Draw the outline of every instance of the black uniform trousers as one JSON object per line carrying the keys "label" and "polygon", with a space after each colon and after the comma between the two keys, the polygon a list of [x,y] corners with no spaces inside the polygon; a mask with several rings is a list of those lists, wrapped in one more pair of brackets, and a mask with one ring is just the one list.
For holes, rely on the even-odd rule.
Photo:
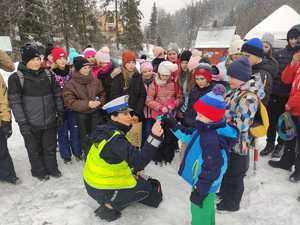
{"label": "black uniform trousers", "polygon": [[128,189],[112,190],[108,190],[96,189],[92,187],[90,187],[85,181],[85,184],[88,195],[98,202],[101,205],[107,203],[111,204],[113,208],[120,211],[124,209],[130,205],[131,204],[139,202],[143,203],[143,200],[146,200],[149,196],[153,188],[150,182],[146,182],[148,181],[142,179],[138,179],[137,184],[134,188]]}

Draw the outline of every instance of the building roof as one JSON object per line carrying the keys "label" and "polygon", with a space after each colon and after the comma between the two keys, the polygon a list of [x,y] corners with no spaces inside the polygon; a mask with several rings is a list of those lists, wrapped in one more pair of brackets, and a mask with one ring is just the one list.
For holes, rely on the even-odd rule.
{"label": "building roof", "polygon": [[208,28],[205,28],[201,27],[198,31],[197,37],[195,43],[194,48],[229,48],[232,41],[233,41],[235,34],[236,27],[234,26],[230,26],[226,27]]}
{"label": "building roof", "polygon": [[10,37],[8,36],[0,36],[0,48],[1,50],[9,52],[12,51],[12,47]]}
{"label": "building roof", "polygon": [[[249,39],[257,37],[258,38],[262,38],[263,34],[267,32],[272,33],[274,36],[275,40],[279,41],[280,40],[286,40],[287,34],[288,31],[295,25],[299,24],[300,22],[300,16],[294,9],[287,5],[283,5],[272,13],[262,21],[254,27],[246,34],[245,39]],[[286,41],[283,42],[286,44]]]}

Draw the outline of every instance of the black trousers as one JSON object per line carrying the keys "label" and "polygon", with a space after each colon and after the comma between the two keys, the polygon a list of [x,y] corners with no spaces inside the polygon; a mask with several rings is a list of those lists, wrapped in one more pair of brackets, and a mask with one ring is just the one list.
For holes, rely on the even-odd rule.
{"label": "black trousers", "polygon": [[0,127],[0,180],[10,180],[16,177],[16,175],[13,163],[10,155],[8,149],[7,144],[7,140]]}
{"label": "black trousers", "polygon": [[39,177],[46,176],[44,175],[50,174],[48,175],[56,174],[58,171],[57,159],[56,155],[57,139],[57,128],[50,128],[43,130],[35,130],[31,132],[31,134],[23,136],[24,138],[25,146],[27,150],[31,166],[31,170],[32,176]]}
{"label": "black trousers", "polygon": [[287,141],[286,140],[284,151],[284,153],[280,160],[286,167],[290,167],[293,165],[295,165],[295,169],[296,173],[300,175],[300,131],[300,117],[291,116],[296,126],[296,131],[297,135],[293,140]]}
{"label": "black trousers", "polygon": [[153,159],[154,162],[157,162],[162,163],[160,162],[170,163],[173,161],[175,154],[176,149],[178,149],[178,140],[169,128],[165,127],[163,127],[164,131],[164,138],[155,155]]}
{"label": "black trousers", "polygon": [[240,204],[244,191],[244,178],[248,169],[249,169],[249,156],[242,156],[231,152],[229,157],[228,168],[224,176],[220,190],[220,195],[226,206],[227,205],[233,208],[239,208]]}
{"label": "black trousers", "polygon": [[[268,129],[267,138],[267,142],[273,144],[275,144],[276,134],[276,130],[278,119],[279,118],[281,114],[285,112],[285,105],[287,102],[288,98],[286,97],[281,97],[273,95],[271,95],[267,109],[269,114],[269,120],[270,124]],[[280,138],[278,136],[277,140],[278,144],[284,144],[284,141]]]}
{"label": "black trousers", "polygon": [[89,151],[91,144],[89,138],[88,138],[90,134],[94,131],[95,131],[97,125],[105,123],[106,119],[107,119],[105,114],[100,112],[101,111],[96,111],[92,113],[81,113],[77,112],[77,120],[80,130],[80,138],[82,149],[84,153],[85,157],[86,157]]}
{"label": "black trousers", "polygon": [[297,134],[296,138],[295,149],[296,156],[295,163],[295,169],[298,174],[300,174],[300,117],[293,117],[293,119],[296,125],[296,130]]}
{"label": "black trousers", "polygon": [[150,194],[150,193],[153,189],[152,185],[148,182],[146,180],[138,179],[137,181],[137,185],[133,188],[129,189],[113,190],[106,190],[96,189],[91,187],[85,182],[84,181],[85,185],[88,195],[98,202],[101,206],[102,205],[106,203],[110,203],[114,209],[121,210],[125,209],[127,207],[131,204],[139,202],[143,203],[143,199],[144,201]]}

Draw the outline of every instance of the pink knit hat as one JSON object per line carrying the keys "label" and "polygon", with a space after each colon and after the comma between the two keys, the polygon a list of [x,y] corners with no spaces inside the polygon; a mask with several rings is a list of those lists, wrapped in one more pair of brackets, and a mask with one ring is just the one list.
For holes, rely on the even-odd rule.
{"label": "pink knit hat", "polygon": [[157,57],[161,58],[164,58],[164,49],[162,47],[156,46],[155,48],[154,46],[153,53],[155,58],[159,58]]}
{"label": "pink knit hat", "polygon": [[151,63],[149,62],[143,62],[140,67],[140,71],[143,72],[145,72],[143,71],[147,69],[153,71],[153,67]]}
{"label": "pink knit hat", "polygon": [[86,48],[83,52],[84,57],[87,58],[91,58],[95,57],[96,54],[96,50],[93,48]]}
{"label": "pink knit hat", "polygon": [[96,54],[96,61],[99,63],[109,63],[111,61],[110,54],[110,49],[107,47],[102,47]]}
{"label": "pink knit hat", "polygon": [[198,50],[197,49],[193,49],[192,51],[192,55],[188,63],[188,69],[191,71],[196,68],[199,64],[199,62],[201,58],[202,53]]}

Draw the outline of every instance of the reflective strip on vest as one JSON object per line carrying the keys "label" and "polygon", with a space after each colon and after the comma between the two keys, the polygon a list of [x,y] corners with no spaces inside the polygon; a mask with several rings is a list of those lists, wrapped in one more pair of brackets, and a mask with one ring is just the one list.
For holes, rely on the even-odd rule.
{"label": "reflective strip on vest", "polygon": [[104,159],[102,159],[100,154],[104,147],[111,139],[117,135],[120,135],[121,132],[115,131],[111,138],[107,140],[103,140],[97,145],[93,144],[87,156],[84,168],[83,175],[85,182],[92,187],[98,189],[126,189],[135,187],[137,183],[127,162],[123,161],[117,164],[111,164],[107,163]]}

